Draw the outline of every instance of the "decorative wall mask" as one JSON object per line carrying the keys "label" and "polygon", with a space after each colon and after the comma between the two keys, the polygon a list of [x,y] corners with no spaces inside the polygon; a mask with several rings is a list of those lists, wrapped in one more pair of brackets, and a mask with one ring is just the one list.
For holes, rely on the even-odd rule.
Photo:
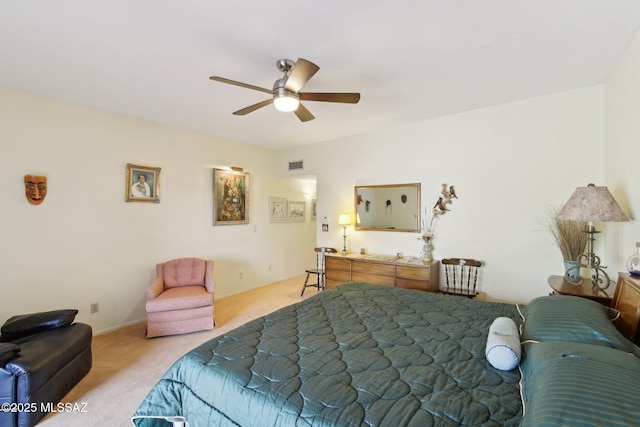
{"label": "decorative wall mask", "polygon": [[401,195],[401,199],[402,203],[406,203],[407,201],[407,196],[405,195]]}
{"label": "decorative wall mask", "polygon": [[26,175],[24,176],[25,190],[25,195],[30,204],[39,205],[44,201],[47,193],[47,179],[45,176]]}

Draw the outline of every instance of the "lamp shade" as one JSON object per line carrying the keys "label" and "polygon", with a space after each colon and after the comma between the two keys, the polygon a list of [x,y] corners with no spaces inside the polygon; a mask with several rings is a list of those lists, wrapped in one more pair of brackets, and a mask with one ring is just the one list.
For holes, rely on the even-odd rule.
{"label": "lamp shade", "polygon": [[349,214],[347,213],[342,213],[339,215],[339,219],[338,224],[343,226],[350,225],[351,223],[351,219]]}
{"label": "lamp shade", "polygon": [[283,90],[280,90],[278,96],[274,97],[273,103],[276,109],[282,112],[290,112],[294,111],[298,108],[299,104],[299,99],[297,94]]}
{"label": "lamp shade", "polygon": [[629,220],[606,187],[599,187],[592,184],[585,187],[578,187],[556,216],[558,220],[579,221],[590,222],[588,221],[607,222],[623,222]]}

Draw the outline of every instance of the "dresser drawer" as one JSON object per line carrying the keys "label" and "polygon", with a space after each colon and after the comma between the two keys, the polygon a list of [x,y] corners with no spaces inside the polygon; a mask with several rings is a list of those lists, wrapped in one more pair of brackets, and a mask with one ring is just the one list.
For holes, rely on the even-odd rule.
{"label": "dresser drawer", "polygon": [[349,271],[339,270],[326,269],[325,275],[327,280],[338,281],[342,283],[343,282],[347,282],[351,280],[351,275]]}
{"label": "dresser drawer", "polygon": [[437,284],[432,283],[427,280],[419,280],[400,278],[396,278],[396,286],[407,289],[414,289],[423,291],[434,292],[438,292]]}
{"label": "dresser drawer", "polygon": [[330,256],[325,256],[325,270],[341,270],[350,271],[351,267],[351,261],[350,259],[334,257]]}
{"label": "dresser drawer", "polygon": [[354,282],[363,282],[384,285],[388,285],[395,286],[395,276],[387,276],[375,274],[359,272],[353,272],[351,275],[351,280]]}
{"label": "dresser drawer", "polygon": [[426,267],[398,266],[396,268],[396,273],[397,277],[402,278],[424,280],[429,280],[431,272],[430,268]]}
{"label": "dresser drawer", "polygon": [[395,277],[395,266],[392,264],[385,264],[373,262],[359,261],[354,260],[352,263],[352,273],[367,273],[373,275],[387,276],[391,277]]}

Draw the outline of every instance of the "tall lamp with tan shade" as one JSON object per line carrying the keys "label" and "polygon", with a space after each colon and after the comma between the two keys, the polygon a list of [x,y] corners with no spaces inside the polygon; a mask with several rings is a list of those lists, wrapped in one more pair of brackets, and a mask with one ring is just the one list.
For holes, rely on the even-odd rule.
{"label": "tall lamp with tan shade", "polygon": [[610,281],[608,274],[604,270],[605,266],[600,266],[600,258],[593,251],[594,234],[600,232],[595,230],[594,222],[620,222],[629,221],[628,217],[623,212],[607,188],[590,184],[585,187],[578,187],[567,202],[557,214],[557,219],[571,221],[583,221],[588,223],[585,233],[589,235],[587,243],[587,253],[580,255],[577,260],[578,264],[575,268],[589,268],[592,273],[592,284],[594,288],[602,290],[608,288]]}

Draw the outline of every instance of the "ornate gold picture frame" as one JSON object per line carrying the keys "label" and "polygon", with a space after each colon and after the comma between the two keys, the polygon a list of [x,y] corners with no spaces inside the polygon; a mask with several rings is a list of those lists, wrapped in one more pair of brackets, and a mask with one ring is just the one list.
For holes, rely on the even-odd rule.
{"label": "ornate gold picture frame", "polygon": [[213,225],[229,225],[248,224],[250,208],[249,199],[249,173],[237,171],[217,169],[213,169],[214,173],[213,193],[214,205],[214,218]]}
{"label": "ornate gold picture frame", "polygon": [[128,203],[132,201],[139,202],[147,202],[160,203],[159,192],[159,184],[161,168],[137,165],[128,163],[126,167],[126,194],[125,199]]}

